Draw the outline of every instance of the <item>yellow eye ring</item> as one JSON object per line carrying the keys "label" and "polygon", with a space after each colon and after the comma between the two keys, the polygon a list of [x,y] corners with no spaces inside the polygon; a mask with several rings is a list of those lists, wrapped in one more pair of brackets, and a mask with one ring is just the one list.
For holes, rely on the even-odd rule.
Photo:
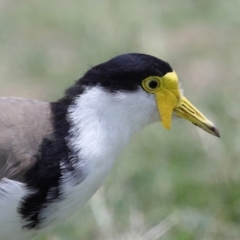
{"label": "yellow eye ring", "polygon": [[160,84],[160,79],[156,77],[150,77],[148,78],[143,80],[142,82],[142,86],[144,89],[145,90],[150,93],[154,93],[160,88],[161,82]]}

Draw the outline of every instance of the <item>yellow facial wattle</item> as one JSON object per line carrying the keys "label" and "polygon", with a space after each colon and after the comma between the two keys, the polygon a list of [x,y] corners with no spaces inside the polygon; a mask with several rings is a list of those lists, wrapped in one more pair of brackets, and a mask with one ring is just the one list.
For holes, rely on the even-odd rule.
{"label": "yellow facial wattle", "polygon": [[[170,129],[171,125],[171,121],[173,112],[173,109],[176,107],[180,97],[180,93],[178,85],[178,78],[175,72],[171,72],[169,73],[168,73],[162,77],[158,77],[156,76],[145,79],[142,84],[145,90],[156,95],[156,99],[158,108],[161,118],[162,124],[166,129]],[[159,83],[158,84],[155,88],[151,88],[150,85],[152,81],[156,81]]]}
{"label": "yellow facial wattle", "polygon": [[173,110],[177,105],[178,102],[180,98],[180,93],[178,85],[178,80],[177,76],[175,72],[170,72],[160,79],[161,83],[161,85],[159,89],[155,92],[157,101],[157,104],[161,118],[162,124],[166,129],[170,129],[171,127],[171,122],[173,111]]}
{"label": "yellow facial wattle", "polygon": [[156,93],[157,102],[158,108],[161,118],[162,125],[167,129],[170,129],[171,127],[171,122],[173,110],[177,103],[177,99],[173,93],[164,89],[163,90]]}

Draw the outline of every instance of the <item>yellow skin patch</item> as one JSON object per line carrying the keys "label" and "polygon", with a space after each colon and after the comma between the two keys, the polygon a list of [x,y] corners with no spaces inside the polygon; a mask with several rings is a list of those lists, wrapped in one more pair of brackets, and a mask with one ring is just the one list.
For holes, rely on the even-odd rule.
{"label": "yellow skin patch", "polygon": [[[158,109],[161,117],[162,123],[162,124],[166,129],[170,129],[171,127],[171,122],[173,110],[177,105],[181,95],[180,96],[180,91],[178,85],[178,78],[175,72],[170,72],[165,75],[166,76],[161,77],[157,77],[157,76],[146,78],[142,83],[143,88],[147,91],[151,93],[155,93],[157,102]],[[155,88],[154,89],[150,87],[152,81],[157,81],[159,85]]]}
{"label": "yellow skin patch", "polygon": [[171,129],[171,121],[173,112],[177,116],[185,119],[189,121],[198,126],[209,133],[218,137],[221,137],[218,131],[212,123],[195,107],[183,96],[181,94],[179,89],[178,80],[177,74],[173,71],[168,73],[162,77],[156,76],[152,76],[147,78],[142,81],[142,86],[147,92],[155,94],[158,108],[160,116],[161,116],[162,124],[166,129]]}

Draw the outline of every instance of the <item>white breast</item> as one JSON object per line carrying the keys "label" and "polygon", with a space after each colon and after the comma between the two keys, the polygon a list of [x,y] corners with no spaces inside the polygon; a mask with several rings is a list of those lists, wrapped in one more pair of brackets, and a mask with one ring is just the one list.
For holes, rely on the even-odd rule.
{"label": "white breast", "polygon": [[63,191],[65,196],[65,200],[61,201],[52,208],[52,211],[46,210],[46,214],[49,221],[47,224],[60,220],[69,216],[73,213],[91,197],[103,182],[111,169],[117,157],[124,147],[129,141],[132,134],[136,132],[153,121],[159,120],[159,115],[157,111],[154,96],[148,94],[141,90],[127,93],[125,92],[115,94],[106,92],[99,87],[95,87],[88,90],[78,98],[73,106],[69,110],[69,119],[73,124],[71,130],[71,138],[68,139],[70,147],[76,152],[78,152],[78,161],[75,167],[80,172],[84,172],[85,176],[84,180],[79,185],[74,185],[71,176],[66,175],[63,180]]}
{"label": "white breast", "polygon": [[62,200],[54,202],[46,207],[41,213],[41,217],[45,219],[39,230],[26,230],[22,229],[23,223],[17,212],[17,207],[21,198],[28,193],[23,184],[8,180],[9,184],[8,186],[9,192],[7,196],[4,192],[4,198],[0,198],[0,204],[1,214],[0,219],[1,239],[8,240],[26,240],[39,233],[50,229],[71,215],[91,197],[103,182],[120,152],[128,142],[132,134],[154,121],[159,120],[159,116],[157,112],[154,96],[147,93],[140,89],[134,92],[130,92],[110,93],[106,92],[99,87],[95,87],[85,91],[76,101],[74,105],[69,108],[69,121],[72,123],[70,131],[70,137],[66,138],[73,151],[78,153],[78,160],[74,167],[85,176],[79,184],[74,184],[72,177],[67,172],[63,177],[61,184],[63,193]]}

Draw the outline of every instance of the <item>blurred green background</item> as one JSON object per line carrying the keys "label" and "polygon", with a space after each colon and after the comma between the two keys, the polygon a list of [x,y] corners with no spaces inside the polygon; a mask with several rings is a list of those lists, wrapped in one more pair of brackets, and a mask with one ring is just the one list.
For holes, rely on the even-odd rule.
{"label": "blurred green background", "polygon": [[169,0],[165,1],[109,0],[96,1],[58,0],[0,0],[0,96],[18,96],[49,101],[53,101],[61,97],[64,90],[83,74],[91,66],[103,62],[116,55],[128,52],[141,52],[151,54],[170,62],[177,73],[187,96],[196,106],[218,126],[222,137],[218,139],[181,120],[173,122],[172,131],[167,131],[158,123],[147,128],[133,138],[130,145],[122,154],[106,182],[90,201],[71,218],[53,231],[37,238],[38,240],[97,239],[187,240],[240,239],[240,113],[239,109],[240,91],[240,21],[239,13],[240,1],[212,0]]}

